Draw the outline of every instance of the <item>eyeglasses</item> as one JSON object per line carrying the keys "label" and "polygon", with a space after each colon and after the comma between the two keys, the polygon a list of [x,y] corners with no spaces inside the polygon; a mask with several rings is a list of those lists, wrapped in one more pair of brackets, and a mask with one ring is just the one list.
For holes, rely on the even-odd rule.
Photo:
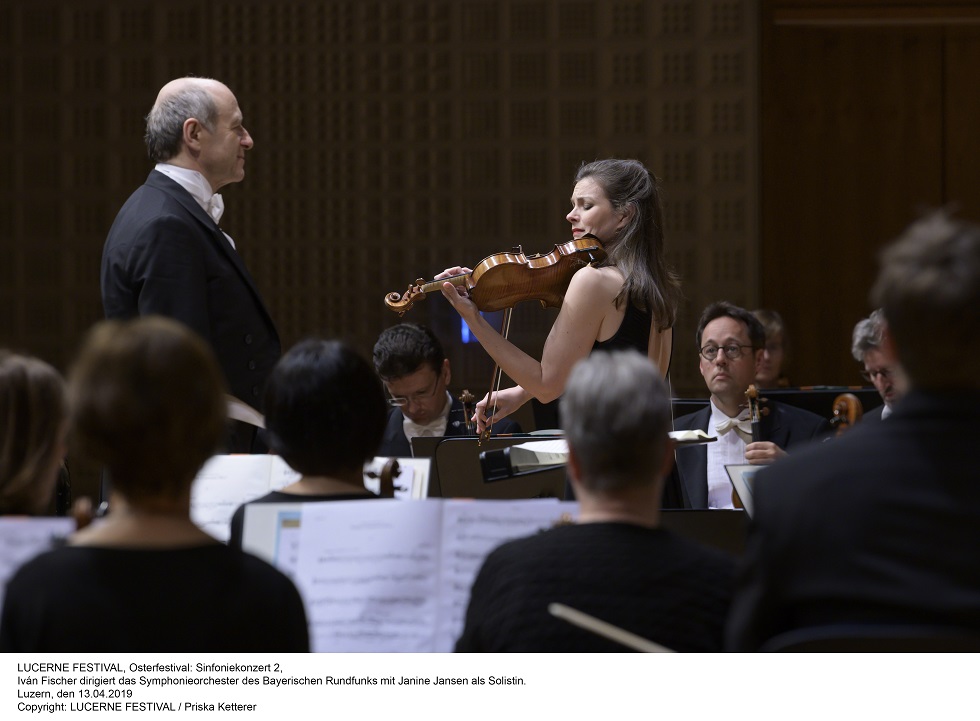
{"label": "eyeglasses", "polygon": [[867,370],[861,371],[860,374],[866,381],[874,383],[879,375],[884,380],[890,378],[893,372],[891,368],[883,368],[869,371]]}
{"label": "eyeglasses", "polygon": [[428,390],[415,393],[407,397],[399,396],[392,396],[387,399],[388,404],[393,407],[402,407],[412,404],[416,404],[424,402],[434,397],[437,393],[439,389],[439,375],[433,381],[432,387]]}
{"label": "eyeglasses", "polygon": [[699,352],[702,357],[709,361],[715,361],[719,351],[723,350],[725,356],[730,360],[736,360],[743,355],[742,348],[750,348],[754,347],[750,345],[731,344],[721,347],[714,345],[707,345],[701,348]]}

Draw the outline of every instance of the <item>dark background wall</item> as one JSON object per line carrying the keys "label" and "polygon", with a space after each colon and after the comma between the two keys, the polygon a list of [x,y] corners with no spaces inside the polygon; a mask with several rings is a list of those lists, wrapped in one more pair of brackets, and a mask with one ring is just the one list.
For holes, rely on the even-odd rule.
{"label": "dark background wall", "polygon": [[877,251],[922,211],[948,205],[963,217],[980,221],[980,92],[977,81],[980,64],[980,4],[973,2],[884,2],[877,0],[823,3],[794,0],[764,0],[761,7],[760,104],[761,194],[760,297],[763,305],[780,309],[793,333],[792,381],[803,384],[859,382],[856,365],[846,351],[855,321],[872,310],[867,294],[875,275]]}
{"label": "dark background wall", "polygon": [[[667,257],[683,277],[684,291],[671,374],[677,396],[704,395],[692,338],[698,313],[712,299],[775,308],[786,316],[793,345],[789,377],[798,384],[847,384],[859,381],[848,347],[852,325],[870,310],[866,299],[877,249],[926,207],[957,201],[967,215],[978,217],[977,63],[980,2],[798,2],[786,0],[274,0],[132,2],[128,0],[5,0],[0,8],[0,345],[26,350],[65,368],[86,329],[102,316],[98,279],[102,244],[117,209],[151,169],[142,144],[143,118],[164,82],[188,74],[217,77],[236,92],[255,142],[244,183],[226,188],[223,226],[235,239],[276,318],[286,346],[311,333],[346,338],[367,354],[380,330],[400,320],[381,302],[385,294],[456,263],[473,264],[486,255],[520,245],[528,252],[546,252],[567,238],[569,178],[581,162],[608,156],[639,157],[665,182]],[[456,387],[484,392],[492,366],[477,344],[462,344],[458,319],[439,296],[417,305],[405,318],[431,324],[447,341]],[[510,336],[529,353],[538,354],[555,313],[525,303],[516,312]]]}

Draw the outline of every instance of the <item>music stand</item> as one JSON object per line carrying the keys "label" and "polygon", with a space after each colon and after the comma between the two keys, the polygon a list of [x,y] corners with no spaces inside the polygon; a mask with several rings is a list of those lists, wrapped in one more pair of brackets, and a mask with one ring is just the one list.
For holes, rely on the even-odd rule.
{"label": "music stand", "polygon": [[[437,473],[442,497],[508,500],[547,497],[563,498],[567,472],[564,466],[550,468],[489,482],[484,480],[479,454],[484,451],[500,449],[532,440],[525,436],[513,437],[492,437],[479,445],[476,437],[445,437],[436,447],[433,466]],[[534,437],[533,440],[547,440],[547,437]]]}

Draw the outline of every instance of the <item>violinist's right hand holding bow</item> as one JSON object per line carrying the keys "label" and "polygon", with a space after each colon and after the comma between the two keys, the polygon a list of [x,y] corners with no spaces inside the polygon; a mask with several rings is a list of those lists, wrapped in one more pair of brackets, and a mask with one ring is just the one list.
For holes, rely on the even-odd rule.
{"label": "violinist's right hand holding bow", "polygon": [[490,396],[489,392],[476,406],[472,420],[476,422],[478,434],[483,432],[489,422],[490,414],[495,421],[508,416],[526,403],[530,399],[530,395],[521,386],[515,386],[492,393],[496,404],[495,409],[493,403],[489,404],[492,413],[487,409]]}

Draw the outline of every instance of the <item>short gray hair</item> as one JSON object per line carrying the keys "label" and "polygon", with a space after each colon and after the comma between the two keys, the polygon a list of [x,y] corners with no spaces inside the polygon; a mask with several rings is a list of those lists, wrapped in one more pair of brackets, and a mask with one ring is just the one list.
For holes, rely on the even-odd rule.
{"label": "short gray hair", "polygon": [[186,119],[195,118],[209,131],[214,132],[217,123],[219,112],[213,97],[209,91],[198,85],[191,85],[157,101],[146,117],[146,129],[144,138],[150,160],[154,162],[166,162],[179,154],[183,139],[183,126]]}
{"label": "short gray hair", "polygon": [[868,318],[863,319],[856,324],[853,330],[851,352],[856,361],[863,364],[865,354],[871,350],[877,350],[881,348],[884,319],[881,309],[875,309]]}
{"label": "short gray hair", "polygon": [[646,357],[633,350],[607,352],[595,352],[574,366],[560,401],[560,413],[567,440],[581,464],[583,485],[593,491],[615,491],[631,486],[649,485],[657,482],[666,447],[671,420],[669,392],[656,365]]}

